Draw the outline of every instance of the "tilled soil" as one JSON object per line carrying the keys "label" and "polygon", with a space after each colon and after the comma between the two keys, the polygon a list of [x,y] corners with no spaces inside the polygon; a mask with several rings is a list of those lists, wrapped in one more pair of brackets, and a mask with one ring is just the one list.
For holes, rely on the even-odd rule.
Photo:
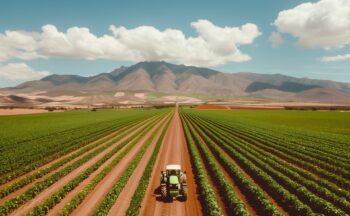
{"label": "tilled soil", "polygon": [[[145,197],[142,204],[140,215],[202,215],[200,203],[198,199],[195,182],[193,175],[189,154],[180,119],[178,112],[176,112],[166,134],[156,162],[152,174],[149,186],[148,186]],[[165,170],[166,164],[180,164],[183,170],[187,171],[188,196],[187,201],[175,200],[171,202],[166,202],[162,200],[158,188],[160,184],[160,171]]]}
{"label": "tilled soil", "polygon": [[[89,194],[84,200],[72,214],[77,216],[84,215],[88,215],[92,214],[95,208],[97,208],[104,198],[113,187],[114,184],[127,168],[129,163],[130,163],[146,141],[151,135],[154,130],[161,124],[164,122],[164,119],[158,123],[150,130],[147,133],[123,158],[112,170],[112,171],[107,174],[101,182],[99,182],[92,192],[89,193]],[[158,137],[160,135],[158,132]]]}

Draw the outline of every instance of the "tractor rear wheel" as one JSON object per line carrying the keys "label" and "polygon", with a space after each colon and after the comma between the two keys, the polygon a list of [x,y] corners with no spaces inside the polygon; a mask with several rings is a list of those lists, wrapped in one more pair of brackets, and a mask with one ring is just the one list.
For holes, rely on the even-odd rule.
{"label": "tractor rear wheel", "polygon": [[185,186],[183,186],[182,191],[183,199],[186,200],[187,200],[188,190],[187,185]]}
{"label": "tractor rear wheel", "polygon": [[167,189],[166,185],[162,185],[161,188],[161,194],[164,199],[167,198]]}

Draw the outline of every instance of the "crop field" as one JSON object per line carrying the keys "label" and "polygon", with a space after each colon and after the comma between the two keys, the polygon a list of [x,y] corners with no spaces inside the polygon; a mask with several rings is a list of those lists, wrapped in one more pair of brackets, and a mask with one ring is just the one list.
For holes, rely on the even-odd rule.
{"label": "crop field", "polygon": [[225,214],[230,215],[328,215],[348,215],[350,211],[350,117],[349,113],[329,112],[263,111],[203,111],[184,109],[181,114],[190,151],[194,166],[197,183],[201,191],[203,210],[209,215]]}
{"label": "crop field", "polygon": [[[0,215],[180,215],[348,215],[350,211],[350,113],[299,111],[266,111],[200,110],[185,108],[165,108],[161,109],[131,109],[121,110],[75,111],[0,117]],[[187,200],[163,200],[159,191],[160,173],[168,164],[178,164],[186,171],[188,190]]]}

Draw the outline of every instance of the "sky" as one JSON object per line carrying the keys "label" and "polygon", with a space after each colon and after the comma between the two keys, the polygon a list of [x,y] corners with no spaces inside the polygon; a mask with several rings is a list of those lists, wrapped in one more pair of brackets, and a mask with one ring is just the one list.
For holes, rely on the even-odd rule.
{"label": "sky", "polygon": [[231,0],[210,1],[200,0],[182,0],[172,1],[150,0],[144,1],[80,0],[71,1],[65,0],[55,1],[33,0],[2,0],[0,8],[0,87],[13,86],[28,80],[38,79],[51,74],[73,74],[88,76],[110,71],[123,65],[128,66],[141,61],[157,61],[162,60],[174,63],[212,68],[224,72],[249,72],[275,74],[350,82],[350,0]]}

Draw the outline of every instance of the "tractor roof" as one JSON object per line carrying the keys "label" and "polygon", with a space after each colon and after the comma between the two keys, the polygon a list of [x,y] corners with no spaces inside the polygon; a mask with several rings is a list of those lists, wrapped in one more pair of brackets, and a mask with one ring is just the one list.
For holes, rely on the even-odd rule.
{"label": "tractor roof", "polygon": [[177,164],[170,164],[166,166],[166,170],[181,170],[181,166]]}

